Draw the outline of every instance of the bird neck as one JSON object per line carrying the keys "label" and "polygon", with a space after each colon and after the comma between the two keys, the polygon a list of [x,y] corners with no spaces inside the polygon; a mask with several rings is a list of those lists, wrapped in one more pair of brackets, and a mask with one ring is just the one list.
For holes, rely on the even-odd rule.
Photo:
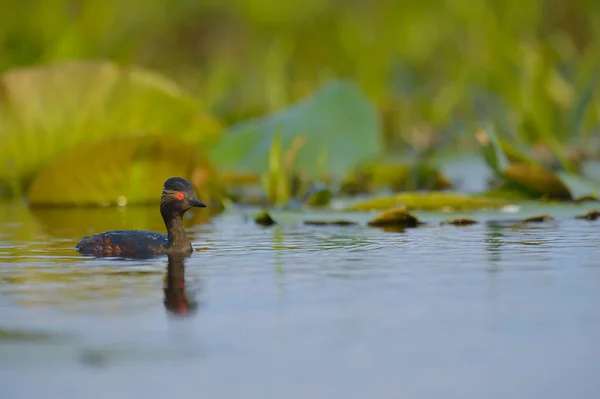
{"label": "bird neck", "polygon": [[168,248],[176,252],[191,252],[191,243],[185,231],[182,218],[184,214],[162,214],[167,231],[168,239]]}

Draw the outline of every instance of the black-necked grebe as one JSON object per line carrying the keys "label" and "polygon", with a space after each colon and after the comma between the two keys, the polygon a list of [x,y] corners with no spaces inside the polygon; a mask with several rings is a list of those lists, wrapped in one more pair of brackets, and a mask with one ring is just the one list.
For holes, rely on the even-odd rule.
{"label": "black-necked grebe", "polygon": [[194,250],[185,232],[182,218],[186,211],[194,207],[207,207],[204,203],[197,199],[192,186],[187,180],[177,177],[171,177],[164,183],[160,205],[160,211],[167,230],[167,234],[141,230],[116,230],[85,237],[76,245],[77,250],[83,254],[99,257],[117,257],[134,258],[151,257],[158,254],[177,253],[189,254]]}

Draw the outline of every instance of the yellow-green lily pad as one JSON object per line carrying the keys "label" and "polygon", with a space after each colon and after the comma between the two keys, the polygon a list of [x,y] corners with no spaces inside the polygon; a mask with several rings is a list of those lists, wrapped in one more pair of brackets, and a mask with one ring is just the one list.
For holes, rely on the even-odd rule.
{"label": "yellow-green lily pad", "polygon": [[598,202],[600,201],[600,197],[599,199],[598,196],[591,194],[587,194],[576,198],[575,199],[574,201],[577,203],[592,202]]}
{"label": "yellow-green lily pad", "polygon": [[456,218],[450,220],[442,221],[441,224],[444,225],[467,226],[479,223],[477,221],[471,218]]}
{"label": "yellow-green lily pad", "polygon": [[310,220],[304,221],[305,226],[306,225],[321,226],[351,226],[356,225],[359,223],[353,221],[345,220],[342,219],[338,220]]}
{"label": "yellow-green lily pad", "polygon": [[331,192],[328,188],[324,188],[315,191],[309,195],[306,201],[306,205],[310,207],[322,207],[326,206],[330,203],[332,196]]}
{"label": "yellow-green lily pad", "polygon": [[170,177],[177,176],[188,179],[195,185],[197,196],[211,207],[220,206],[223,194],[215,173],[209,162],[191,147],[170,136],[138,136],[105,138],[70,150],[60,155],[36,175],[28,190],[27,197],[32,206],[99,206],[159,203],[163,182]]}
{"label": "yellow-green lily pad", "polygon": [[382,227],[386,226],[409,227],[415,227],[422,224],[417,217],[408,212],[403,208],[397,209],[391,209],[384,212],[368,222],[368,226]]}
{"label": "yellow-green lily pad", "polygon": [[525,219],[521,222],[526,224],[529,223],[543,223],[551,221],[555,220],[554,219],[554,217],[548,214],[542,214],[544,215],[539,215],[525,218]]}
{"label": "yellow-green lily pad", "polygon": [[263,211],[261,212],[255,216],[255,223],[262,226],[270,226],[276,224],[276,222],[267,211]]}
{"label": "yellow-green lily pad", "polygon": [[[0,77],[0,170],[0,184],[11,186],[13,192],[22,190],[34,175],[63,152],[100,139],[140,133],[151,135],[169,134],[197,148],[205,148],[214,144],[220,138],[221,126],[216,120],[203,111],[202,104],[172,81],[156,73],[137,67],[123,66],[107,61],[70,61],[10,70]],[[112,148],[116,152],[120,152],[119,148]]]}
{"label": "yellow-green lily pad", "polygon": [[503,176],[524,190],[528,191],[532,191],[538,195],[549,199],[572,200],[572,195],[569,189],[562,180],[553,173],[541,166],[528,163],[510,163],[502,172]]}
{"label": "yellow-green lily pad", "polygon": [[576,218],[579,219],[583,219],[593,221],[600,219],[600,211],[598,210],[592,210],[583,215],[577,215]]}
{"label": "yellow-green lily pad", "polygon": [[355,211],[384,210],[399,206],[403,206],[408,210],[426,210],[459,211],[490,209],[496,209],[508,205],[507,201],[479,196],[447,192],[411,192],[407,193],[403,193],[390,197],[384,197],[372,199],[352,205],[349,210]]}

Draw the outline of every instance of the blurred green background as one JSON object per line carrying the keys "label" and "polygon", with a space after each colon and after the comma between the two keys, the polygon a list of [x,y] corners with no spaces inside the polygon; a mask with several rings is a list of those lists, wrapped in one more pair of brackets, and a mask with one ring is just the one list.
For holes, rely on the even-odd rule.
{"label": "blurred green background", "polygon": [[[296,3],[267,0],[194,1],[190,0],[73,1],[60,0],[0,1],[0,72],[68,60],[111,60],[120,65],[136,65],[161,74],[180,86],[202,112],[211,117],[214,133],[240,122],[277,112],[340,79],[352,82],[373,106],[378,119],[375,128],[381,137],[382,149],[370,152],[371,157],[427,153],[440,150],[463,151],[477,148],[473,135],[478,128],[492,126],[505,143],[505,150],[519,151],[550,165],[557,164],[573,172],[580,160],[598,158],[599,143],[600,102],[596,93],[600,63],[600,2],[593,0],[456,0],[450,1],[336,0],[308,0]],[[25,170],[8,168],[4,176],[13,192],[28,186],[42,164]],[[121,134],[146,129],[142,121]],[[4,110],[5,121],[9,120],[14,104]],[[201,147],[214,140],[191,141]],[[21,162],[16,157],[6,162],[12,166]],[[196,134],[190,131],[182,134],[183,140]],[[164,134],[170,125],[166,124],[160,128]],[[73,140],[73,147],[86,140]],[[24,144],[12,142],[15,149]]]}

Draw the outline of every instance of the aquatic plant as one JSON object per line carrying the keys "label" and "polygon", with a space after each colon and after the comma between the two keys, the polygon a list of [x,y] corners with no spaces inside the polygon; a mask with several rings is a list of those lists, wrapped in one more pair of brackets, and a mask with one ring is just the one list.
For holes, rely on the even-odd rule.
{"label": "aquatic plant", "polygon": [[[598,192],[598,183],[590,182],[583,165],[600,154],[598,98],[600,5],[596,2],[556,1],[550,8],[545,0],[530,1],[428,2],[413,3],[383,0],[369,3],[316,0],[283,6],[275,0],[195,3],[157,0],[150,4],[110,1],[102,3],[93,0],[78,3],[37,0],[26,4],[1,0],[0,42],[4,50],[0,55],[0,177],[0,195],[35,193],[61,164],[64,169],[79,147],[93,165],[101,165],[93,156],[112,157],[111,151],[90,151],[93,142],[136,134],[175,137],[177,142],[193,146],[202,162],[211,163],[226,187],[215,188],[215,197],[224,195],[232,181],[264,182],[264,195],[279,205],[299,193],[306,181],[332,183],[349,177],[342,193],[376,192],[381,188],[403,191],[448,189],[452,184],[432,160],[441,151],[462,152],[477,149],[471,134],[476,128],[494,126],[497,145],[503,154],[483,151],[501,184],[490,191],[494,196],[570,200]],[[278,128],[281,155],[304,138],[292,168],[285,171],[273,162],[274,134]],[[154,179],[153,156],[124,167],[124,178]],[[115,175],[88,174],[98,188]],[[108,189],[93,202],[114,202],[115,192]],[[147,197],[140,187],[140,194],[126,193],[134,203]],[[393,158],[406,169],[385,169]],[[199,182],[206,182],[202,169],[196,173]]]}
{"label": "aquatic plant", "polygon": [[408,210],[427,210],[446,211],[450,212],[454,211],[471,210],[496,209],[508,205],[507,201],[500,199],[489,198],[477,195],[470,195],[458,193],[446,192],[404,192],[393,196],[381,197],[377,197],[357,202],[349,207],[348,210],[355,211],[386,210],[394,208],[403,207]]}
{"label": "aquatic plant", "polygon": [[514,149],[510,149],[511,153],[510,158],[505,151],[505,147],[495,134],[493,128],[488,130],[478,130],[475,135],[477,141],[480,145],[483,157],[494,173],[498,181],[497,186],[489,193],[497,197],[512,197],[521,195],[525,198],[529,198],[549,200],[575,200],[577,195],[587,195],[594,194],[599,190],[592,182],[567,171],[552,171]]}
{"label": "aquatic plant", "polygon": [[[22,194],[37,175],[36,184],[44,184],[41,179],[62,180],[61,174],[79,174],[72,187],[84,195],[100,194],[94,200],[102,203],[108,196],[112,202],[115,197],[99,191],[111,179],[122,179],[134,162],[133,157],[146,157],[141,140],[126,138],[133,136],[153,137],[169,134],[170,140],[146,141],[149,151],[168,153],[171,140],[174,151],[181,151],[178,141],[194,148],[209,146],[219,138],[221,127],[219,122],[202,111],[201,104],[172,81],[158,74],[136,67],[123,67],[111,62],[93,62],[76,61],[47,64],[43,66],[10,70],[0,78],[0,160],[0,186],[9,187],[14,194]],[[150,161],[142,172],[140,162],[136,171],[148,186],[160,187],[165,173],[155,174],[161,169],[149,167]],[[183,160],[181,165],[175,167],[177,154],[170,154],[173,166],[178,170],[188,168],[189,160]],[[97,148],[84,146],[97,141]],[[134,194],[129,191],[130,196],[144,196],[143,192]],[[121,183],[131,183],[128,178]],[[59,162],[57,168],[51,162]]]}

